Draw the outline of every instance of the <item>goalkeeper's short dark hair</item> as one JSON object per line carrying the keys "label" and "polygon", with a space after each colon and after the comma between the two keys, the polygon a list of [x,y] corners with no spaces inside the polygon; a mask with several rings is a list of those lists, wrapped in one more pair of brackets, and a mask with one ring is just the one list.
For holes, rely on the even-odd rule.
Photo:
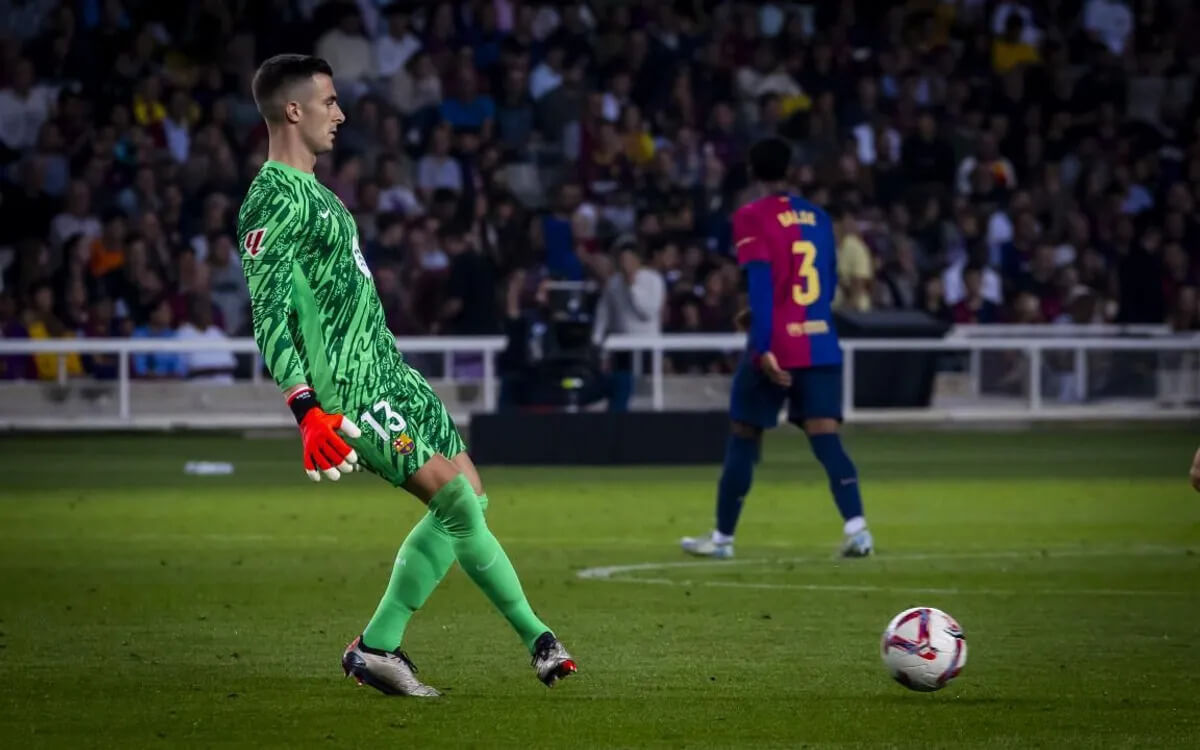
{"label": "goalkeeper's short dark hair", "polygon": [[781,181],[786,178],[792,155],[791,148],[786,141],[778,137],[768,137],[755,142],[751,147],[749,153],[749,163],[751,174],[755,179],[767,182]]}
{"label": "goalkeeper's short dark hair", "polygon": [[252,86],[253,97],[261,115],[269,122],[277,122],[283,119],[284,95],[294,84],[308,81],[315,75],[322,74],[332,77],[334,72],[328,62],[319,57],[297,54],[279,54],[268,59],[260,65],[253,79]]}

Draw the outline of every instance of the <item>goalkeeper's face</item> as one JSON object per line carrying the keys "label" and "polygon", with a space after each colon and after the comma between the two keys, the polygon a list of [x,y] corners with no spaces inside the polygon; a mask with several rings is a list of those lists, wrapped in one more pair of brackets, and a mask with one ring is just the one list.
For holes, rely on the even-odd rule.
{"label": "goalkeeper's face", "polygon": [[325,75],[314,75],[312,85],[308,86],[308,97],[301,102],[301,116],[298,123],[302,137],[307,147],[316,155],[332,150],[338,126],[345,121],[345,116],[339,105],[332,79]]}

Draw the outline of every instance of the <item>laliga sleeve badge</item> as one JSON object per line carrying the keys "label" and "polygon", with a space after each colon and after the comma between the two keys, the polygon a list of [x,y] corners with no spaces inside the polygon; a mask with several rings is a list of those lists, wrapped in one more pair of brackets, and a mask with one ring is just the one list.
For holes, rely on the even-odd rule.
{"label": "laliga sleeve badge", "polygon": [[402,432],[392,441],[392,445],[396,452],[402,455],[408,455],[414,450],[415,444],[413,440],[406,432]]}

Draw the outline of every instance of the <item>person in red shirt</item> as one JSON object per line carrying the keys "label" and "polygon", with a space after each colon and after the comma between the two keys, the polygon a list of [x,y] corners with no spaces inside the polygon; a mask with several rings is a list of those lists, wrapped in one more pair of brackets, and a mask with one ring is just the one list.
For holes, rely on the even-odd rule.
{"label": "person in red shirt", "polygon": [[983,267],[976,265],[968,265],[963,272],[963,281],[967,295],[952,308],[953,323],[958,324],[984,324],[998,322],[999,318],[999,309],[995,304],[983,297],[982,290]]}

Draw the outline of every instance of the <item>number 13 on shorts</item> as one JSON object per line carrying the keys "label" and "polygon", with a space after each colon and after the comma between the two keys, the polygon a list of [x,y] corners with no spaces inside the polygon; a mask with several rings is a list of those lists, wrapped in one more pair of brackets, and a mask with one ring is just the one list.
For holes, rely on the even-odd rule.
{"label": "number 13 on shorts", "polygon": [[406,426],[403,416],[396,412],[386,400],[380,400],[369,410],[364,410],[359,417],[359,422],[369,427],[384,441],[389,440],[391,434],[403,432]]}

